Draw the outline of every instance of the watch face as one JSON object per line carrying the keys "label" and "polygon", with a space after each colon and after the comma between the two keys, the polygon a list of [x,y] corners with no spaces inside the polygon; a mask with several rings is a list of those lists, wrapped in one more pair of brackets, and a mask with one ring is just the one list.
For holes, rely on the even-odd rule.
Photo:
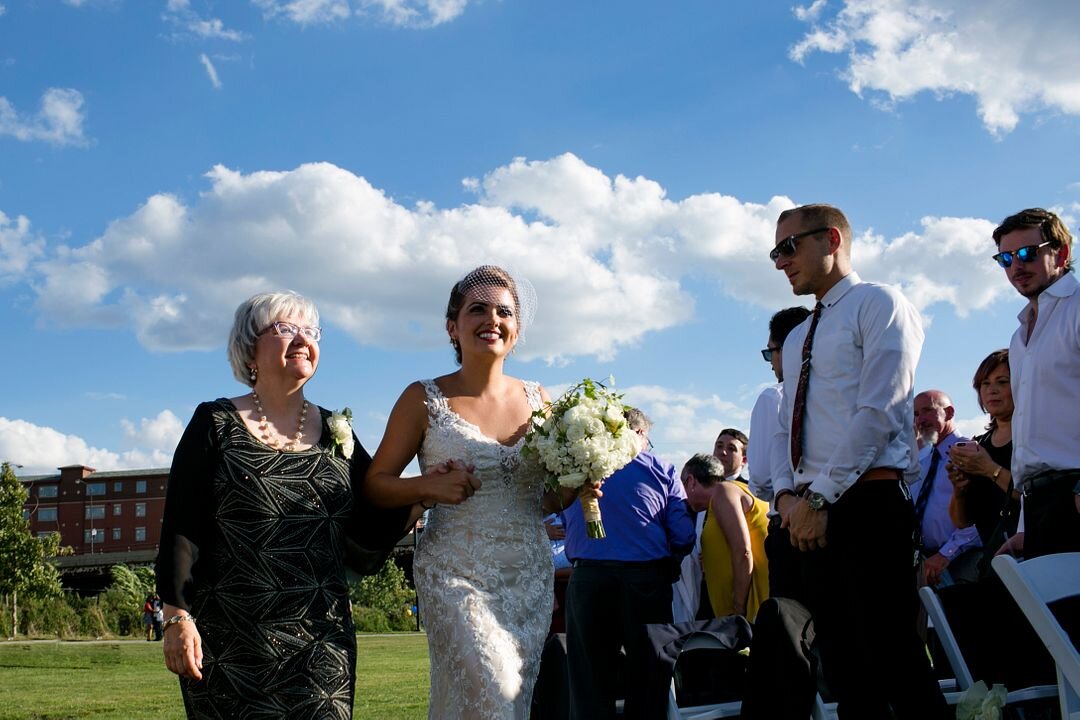
{"label": "watch face", "polygon": [[820,510],[825,507],[827,503],[824,495],[815,492],[808,495],[808,505],[815,510]]}

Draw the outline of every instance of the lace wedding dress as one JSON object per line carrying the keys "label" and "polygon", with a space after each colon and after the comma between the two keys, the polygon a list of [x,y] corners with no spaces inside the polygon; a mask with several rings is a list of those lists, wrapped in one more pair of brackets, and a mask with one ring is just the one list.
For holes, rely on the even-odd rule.
{"label": "lace wedding dress", "polygon": [[[419,456],[422,470],[451,458],[473,464],[482,485],[475,495],[459,505],[437,505],[430,513],[415,556],[414,574],[429,646],[431,687],[429,718],[481,719],[526,719],[551,616],[553,597],[553,568],[549,543],[542,527],[543,477],[534,465],[520,463],[521,441],[510,447],[482,434],[477,426],[456,415],[434,381],[422,381],[427,393],[429,425]],[[526,382],[525,388],[531,408],[538,409],[542,404],[537,383]]]}

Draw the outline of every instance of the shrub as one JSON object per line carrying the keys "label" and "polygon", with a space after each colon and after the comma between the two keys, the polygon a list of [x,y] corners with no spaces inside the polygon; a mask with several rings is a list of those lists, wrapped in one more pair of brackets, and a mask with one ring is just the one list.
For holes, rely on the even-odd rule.
{"label": "shrub", "polygon": [[[359,631],[367,632],[409,631],[414,628],[414,620],[409,613],[416,594],[408,585],[404,572],[391,560],[387,561],[377,574],[364,577],[350,584],[350,598],[353,604],[354,621]],[[376,616],[382,617],[382,622],[375,621]]]}

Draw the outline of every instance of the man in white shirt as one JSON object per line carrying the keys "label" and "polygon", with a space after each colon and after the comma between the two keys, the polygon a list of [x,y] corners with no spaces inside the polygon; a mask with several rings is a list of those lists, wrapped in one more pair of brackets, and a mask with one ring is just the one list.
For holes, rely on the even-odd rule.
{"label": "man in white shirt", "polygon": [[748,437],[742,431],[732,428],[724,428],[719,433],[714,444],[713,456],[720,462],[724,470],[724,480],[738,479],[745,480],[746,470],[746,454],[748,442]]}
{"label": "man in white shirt", "polygon": [[[955,435],[955,409],[948,395],[939,390],[928,390],[915,395],[914,406],[915,428],[924,445],[919,453],[920,471],[919,479],[909,487],[909,491],[915,507],[915,519],[919,550],[925,559],[922,565],[925,583],[933,587],[977,580],[976,557],[965,552],[981,546],[977,529],[974,525],[961,529],[957,528],[950,515],[949,508],[953,493],[946,466],[949,460],[949,452],[955,444],[967,442],[967,438]],[[958,558],[962,558],[954,568],[950,563]]]}
{"label": "man in white shirt", "polygon": [[1023,511],[1020,530],[1005,548],[1029,558],[1051,553],[1080,551],[1080,445],[1076,441],[1076,429],[1080,423],[1080,286],[1072,273],[1071,236],[1063,222],[1053,213],[1034,207],[1006,218],[992,235],[999,251],[994,257],[1003,268],[1013,287],[1029,301],[1018,317],[1020,324],[1010,343],[1009,358],[1012,391],[1015,409],[1012,419],[1012,477],[1022,495]]}
{"label": "man in white shirt", "polygon": [[918,312],[895,288],[862,282],[850,265],[852,230],[842,211],[827,205],[807,205],[783,212],[779,217],[771,260],[786,275],[796,295],[813,295],[818,301],[811,319],[794,329],[785,341],[783,356],[784,394],[771,462],[776,506],[800,555],[804,583],[826,680],[842,718],[907,718],[923,720],[948,717],[948,709],[916,632],[917,603],[912,546],[914,515],[905,480],[919,477],[913,425],[913,381],[924,337]]}
{"label": "man in white shirt", "polygon": [[[769,333],[766,348],[761,351],[764,360],[769,363],[778,383],[764,388],[758,397],[751,414],[750,436],[747,452],[750,491],[756,496],[767,501],[773,500],[773,486],[771,470],[771,445],[780,428],[779,415],[783,392],[782,350],[784,342],[791,331],[810,316],[810,311],[801,305],[779,311],[769,320]],[[770,513],[769,535],[765,538],[765,548],[769,563],[770,596],[801,599],[801,583],[798,578],[796,550],[791,545],[787,530],[780,527],[782,521],[774,508]]]}

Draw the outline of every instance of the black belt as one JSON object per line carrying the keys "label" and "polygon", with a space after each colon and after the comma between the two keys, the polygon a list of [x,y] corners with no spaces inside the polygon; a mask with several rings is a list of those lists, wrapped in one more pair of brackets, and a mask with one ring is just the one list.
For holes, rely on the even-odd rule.
{"label": "black belt", "polygon": [[574,568],[583,567],[630,568],[640,568],[644,569],[649,568],[667,569],[669,567],[670,559],[639,561],[604,560],[586,559],[577,559],[573,561]]}
{"label": "black belt", "polygon": [[1067,469],[1063,470],[1047,470],[1028,477],[1019,483],[1018,488],[1021,494],[1025,496],[1030,495],[1039,490],[1059,483],[1068,480],[1076,481],[1080,479],[1080,469]]}

